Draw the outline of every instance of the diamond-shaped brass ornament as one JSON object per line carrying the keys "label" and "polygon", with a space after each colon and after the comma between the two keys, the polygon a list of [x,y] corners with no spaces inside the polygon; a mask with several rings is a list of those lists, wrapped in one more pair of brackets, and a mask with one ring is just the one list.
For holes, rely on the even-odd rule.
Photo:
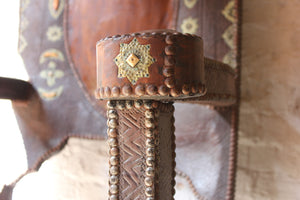
{"label": "diamond-shaped brass ornament", "polygon": [[129,44],[123,43],[120,44],[120,50],[119,54],[115,57],[114,61],[118,67],[118,77],[121,78],[128,78],[128,79],[133,85],[136,84],[137,80],[140,78],[145,77],[149,77],[149,73],[148,69],[155,61],[155,60],[150,54],[150,45],[141,45],[135,37]]}

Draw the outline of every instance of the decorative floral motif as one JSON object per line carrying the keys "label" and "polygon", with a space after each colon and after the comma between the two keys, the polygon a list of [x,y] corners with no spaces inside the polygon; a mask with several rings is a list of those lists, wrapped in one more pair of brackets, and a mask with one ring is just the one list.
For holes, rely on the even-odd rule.
{"label": "decorative floral motif", "polygon": [[229,1],[228,3],[222,12],[222,13],[226,19],[233,23],[237,22],[236,21],[236,16],[235,1],[233,0]]}
{"label": "decorative floral motif", "polygon": [[52,41],[53,42],[60,40],[62,38],[63,32],[61,27],[55,25],[50,27],[49,27],[47,31],[47,36],[48,40]]}
{"label": "decorative floral motif", "polygon": [[59,19],[58,18],[61,14],[64,8],[64,0],[56,1],[58,0],[49,0],[48,6],[50,11],[51,16],[55,19]]}
{"label": "decorative floral motif", "polygon": [[41,71],[40,74],[41,77],[46,79],[47,81],[47,85],[51,87],[51,86],[55,85],[56,79],[61,78],[64,76],[64,72],[62,70],[58,70],[54,68],[46,69]]}
{"label": "decorative floral motif", "polygon": [[181,28],[183,33],[196,34],[196,33],[198,29],[198,19],[196,18],[189,17],[185,19],[184,19],[181,25]]}
{"label": "decorative floral motif", "polygon": [[184,0],[185,6],[191,9],[192,8],[194,7],[198,0]]}
{"label": "decorative floral motif", "polygon": [[137,80],[140,78],[145,77],[149,77],[149,72],[148,70],[149,66],[155,62],[155,59],[150,56],[150,45],[141,45],[135,37],[129,44],[123,43],[120,44],[120,53],[116,56],[114,60],[116,64],[118,67],[118,78],[122,78],[126,77],[133,85],[136,84]]}

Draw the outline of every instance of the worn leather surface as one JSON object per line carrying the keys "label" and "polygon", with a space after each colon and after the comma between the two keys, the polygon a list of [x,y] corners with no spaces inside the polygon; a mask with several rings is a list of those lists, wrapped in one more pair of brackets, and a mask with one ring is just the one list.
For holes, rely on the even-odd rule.
{"label": "worn leather surface", "polygon": [[[110,18],[113,9],[100,17],[109,25],[104,26],[88,25],[92,27],[84,28],[84,33],[79,31],[81,26],[74,28],[75,14],[65,12],[69,2],[60,0],[56,10],[53,6],[53,1],[39,1],[35,0],[29,1],[22,0],[21,13],[21,23],[20,30],[20,40],[19,49],[29,74],[30,80],[37,92],[38,97],[33,96],[31,101],[23,103],[13,102],[28,155],[28,169],[37,170],[41,163],[64,145],[68,137],[73,136],[92,138],[104,138],[106,121],[103,108],[96,105],[90,94],[94,89],[88,79],[93,79],[94,72],[90,70],[95,67],[92,56],[95,48],[91,43],[100,39],[100,37],[92,38],[93,34],[87,35],[86,33],[91,32],[97,28],[99,35],[104,34],[110,30],[119,30],[112,27],[120,27],[118,22],[113,23],[121,18]],[[207,115],[199,104],[197,109],[191,109],[183,104],[177,116],[183,116],[187,113],[191,116],[199,116],[200,121],[195,122],[194,119],[183,118],[176,124],[177,128],[176,135],[184,135],[175,141],[180,144],[177,149],[177,168],[182,170],[189,177],[183,177],[192,180],[188,183],[194,188],[194,194],[209,199],[216,197],[223,199],[233,199],[234,173],[237,115],[237,107],[235,106],[220,111],[212,110],[212,115]],[[166,28],[176,27],[179,32],[185,16],[197,17],[199,13],[204,14],[210,23],[206,23],[205,17],[197,19],[197,34],[200,34],[205,42],[204,55],[221,60],[229,48],[222,36],[227,26],[232,24],[223,19],[222,12],[227,3],[232,1],[222,1],[222,5],[217,1],[199,0],[190,8],[186,6],[186,1],[155,1],[156,3],[167,2],[167,4],[159,6],[158,13],[151,15],[151,19],[160,13],[163,17],[156,19],[169,19],[163,22],[156,22],[149,29]],[[202,127],[195,126],[200,122],[220,137],[231,137],[214,141],[213,136],[204,141],[211,141],[211,146],[204,148],[195,140],[191,140],[195,136],[187,135],[185,129],[180,127],[191,127],[199,137],[203,137]],[[88,14],[93,12],[91,6],[97,3],[97,1],[90,1],[85,5],[90,7],[88,11],[79,8],[85,7],[74,1],[70,1],[69,11],[75,8],[81,25],[89,22]],[[206,166],[208,161],[201,159],[200,152],[204,154],[208,149],[213,151],[222,152],[222,156],[211,153],[210,158],[215,161],[218,169],[207,166],[207,173],[201,173],[200,166]],[[122,19],[134,12],[142,12],[141,9],[136,10],[134,4],[129,4],[136,1],[119,1],[118,6],[122,7],[127,6],[126,13],[122,14]],[[234,50],[235,55],[232,60],[238,59],[238,41],[237,26],[234,26]],[[141,20],[140,29],[148,29],[148,27],[144,27],[148,22],[135,17],[135,21]],[[51,73],[42,73],[43,69],[55,71],[54,82]],[[237,75],[236,84],[239,85],[239,65],[236,69]],[[88,42],[83,44],[81,34],[88,38]],[[156,7],[146,4],[146,8],[141,4],[137,5],[146,9]],[[139,31],[137,26],[130,30],[124,30],[124,32]],[[185,164],[194,162],[198,164],[187,168]],[[74,47],[72,52],[72,41],[81,48]],[[239,1],[235,2],[235,9],[239,8]],[[179,15],[171,10],[176,10],[178,5]],[[60,36],[60,30],[64,30],[64,35]],[[84,57],[88,57],[87,61],[80,61]],[[217,178],[211,178],[210,174],[215,174]],[[59,35],[53,36],[53,29]],[[240,96],[237,87],[236,97]],[[197,176],[199,171],[203,179]],[[233,24],[237,25],[238,21],[236,19]],[[185,15],[181,15],[183,8]],[[52,28],[52,34],[48,29]],[[63,74],[55,70],[63,71]],[[221,125],[217,126],[221,119]],[[87,48],[81,52],[77,51]],[[180,141],[191,141],[186,143]],[[199,8],[203,12],[198,12]],[[212,123],[207,123],[206,119]],[[190,157],[185,155],[195,155]]]}

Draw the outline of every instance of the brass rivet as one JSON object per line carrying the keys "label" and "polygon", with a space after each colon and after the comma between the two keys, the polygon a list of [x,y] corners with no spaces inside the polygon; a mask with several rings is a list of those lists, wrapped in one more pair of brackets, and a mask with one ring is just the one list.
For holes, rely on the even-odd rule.
{"label": "brass rivet", "polygon": [[154,156],[155,154],[155,149],[150,147],[151,148],[147,148],[146,151],[146,155],[150,157],[150,156]]}
{"label": "brass rivet", "polygon": [[108,110],[107,115],[108,118],[117,118],[118,117],[117,112],[116,110]]}
{"label": "brass rivet", "polygon": [[174,66],[176,61],[175,62],[175,58],[172,56],[165,56],[164,61],[164,65],[167,66]]}
{"label": "brass rivet", "polygon": [[105,88],[104,92],[106,97],[110,97],[111,95],[111,91],[109,87],[105,87]]}
{"label": "brass rivet", "polygon": [[126,108],[125,106],[125,102],[123,101],[118,101],[117,105],[118,109],[122,110]]}
{"label": "brass rivet", "polygon": [[149,110],[146,110],[145,113],[145,117],[148,118],[154,118],[154,112]]}
{"label": "brass rivet", "polygon": [[118,200],[118,196],[116,195],[111,195],[109,199],[110,200]]}
{"label": "brass rivet", "polygon": [[119,163],[119,161],[117,157],[116,156],[112,156],[110,159],[110,164],[113,165],[118,165]]}
{"label": "brass rivet", "polygon": [[147,187],[145,191],[146,196],[150,197],[153,196],[153,191],[152,187]]}
{"label": "brass rivet", "polygon": [[118,167],[114,166],[110,167],[110,174],[113,175],[118,175],[119,171]]}
{"label": "brass rivet", "polygon": [[141,96],[145,94],[145,89],[144,85],[137,85],[135,89],[135,93],[139,96]]}
{"label": "brass rivet", "polygon": [[176,50],[174,46],[170,45],[169,45],[165,47],[165,54],[168,55],[175,55],[176,51],[175,53]]}
{"label": "brass rivet", "polygon": [[107,131],[108,136],[113,138],[116,137],[117,137],[117,131],[114,127],[112,130],[110,127]]}
{"label": "brass rivet", "polygon": [[114,147],[110,149],[110,155],[115,156],[116,156],[120,153],[119,152],[118,148]]}
{"label": "brass rivet", "polygon": [[136,108],[140,108],[143,104],[143,101],[141,100],[136,100],[138,101],[134,101],[134,104]]}
{"label": "brass rivet", "polygon": [[155,136],[154,135],[154,134],[152,130],[150,129],[146,129],[145,132],[146,137],[150,138]]}
{"label": "brass rivet", "polygon": [[145,109],[152,109],[152,101],[146,101],[144,104]]}
{"label": "brass rivet", "polygon": [[179,88],[172,88],[171,90],[171,94],[174,98],[175,97],[179,96],[180,92],[178,89]]}
{"label": "brass rivet", "polygon": [[120,88],[118,87],[113,87],[111,92],[112,94],[112,96],[117,97],[120,95]]}
{"label": "brass rivet", "polygon": [[149,95],[156,95],[157,93],[157,87],[154,85],[151,85],[147,86],[146,90]]}
{"label": "brass rivet", "polygon": [[152,186],[153,184],[153,179],[149,177],[146,177],[144,181],[145,185],[148,186]]}
{"label": "brass rivet", "polygon": [[152,139],[148,139],[150,138],[146,139],[146,146],[149,147],[154,147],[155,145],[155,141]]}
{"label": "brass rivet", "polygon": [[188,95],[190,93],[190,89],[189,85],[186,84],[182,86],[182,93],[186,95]]}
{"label": "brass rivet", "polygon": [[152,119],[147,119],[146,117],[145,122],[145,126],[148,128],[155,128],[154,120]]}
{"label": "brass rivet", "polygon": [[118,144],[117,140],[114,138],[110,138],[108,141],[110,146],[113,147],[117,146]]}
{"label": "brass rivet", "polygon": [[154,172],[155,173],[153,168],[151,167],[147,167],[146,171],[146,175],[151,177],[154,176]]}
{"label": "brass rivet", "polygon": [[163,70],[163,74],[165,77],[169,77],[174,76],[174,67],[164,67]]}
{"label": "brass rivet", "polygon": [[110,188],[110,193],[113,194],[117,194],[118,192],[118,186],[116,185],[111,185]]}
{"label": "brass rivet", "polygon": [[116,107],[116,101],[108,101],[107,104],[107,108],[112,109]]}
{"label": "brass rivet", "polygon": [[175,79],[173,78],[166,78],[164,82],[167,87],[170,88],[174,88],[175,86]]}
{"label": "brass rivet", "polygon": [[170,89],[164,85],[161,85],[158,90],[159,94],[163,96],[165,96],[169,94]]}
{"label": "brass rivet", "polygon": [[132,89],[130,85],[125,85],[124,87],[123,85],[122,91],[123,95],[127,96],[131,95],[132,91]]}
{"label": "brass rivet", "polygon": [[111,184],[117,184],[119,180],[117,176],[110,176],[110,181],[109,179],[110,183]]}
{"label": "brass rivet", "polygon": [[148,157],[146,160],[147,167],[148,166],[153,167],[155,162],[155,161],[154,157]]}
{"label": "brass rivet", "polygon": [[116,128],[117,126],[117,120],[115,119],[109,119],[107,124],[108,126],[108,127],[112,128]]}
{"label": "brass rivet", "polygon": [[130,101],[126,101],[126,107],[127,109],[131,109],[133,106],[133,101],[129,100]]}

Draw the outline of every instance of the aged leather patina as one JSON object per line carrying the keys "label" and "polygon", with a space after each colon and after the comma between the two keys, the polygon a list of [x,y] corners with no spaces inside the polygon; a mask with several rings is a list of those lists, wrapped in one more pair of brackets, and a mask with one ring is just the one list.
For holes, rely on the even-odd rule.
{"label": "aged leather patina", "polygon": [[[23,137],[28,157],[28,169],[27,173],[38,169],[41,163],[63,147],[69,137],[76,137],[96,139],[106,139],[106,120],[104,103],[100,103],[93,97],[97,86],[96,81],[96,62],[95,45],[99,39],[110,35],[123,34],[152,29],[175,29],[180,32],[195,34],[201,36],[204,42],[204,55],[210,58],[228,63],[235,72],[234,86],[230,88],[237,101],[232,106],[202,106],[195,102],[191,104],[175,103],[176,149],[176,168],[177,176],[187,179],[194,193],[198,198],[215,199],[233,199],[234,193],[234,186],[239,95],[240,54],[239,29],[241,0],[234,0],[215,1],[203,0],[135,1],[131,0],[121,1],[99,1],[51,0],[47,1],[29,0],[21,0],[20,19],[19,51],[22,56],[30,78],[30,82],[35,90],[25,101],[12,101]],[[15,182],[10,186],[5,187],[0,199],[10,199],[4,194],[10,194]],[[224,85],[219,85],[214,89],[223,91]],[[214,74],[216,79],[224,74],[221,69],[219,74]],[[209,59],[205,59],[207,67],[212,63]],[[213,85],[215,81],[211,80],[205,80]],[[216,73],[211,70],[206,73]],[[227,95],[218,97],[223,98]]]}

